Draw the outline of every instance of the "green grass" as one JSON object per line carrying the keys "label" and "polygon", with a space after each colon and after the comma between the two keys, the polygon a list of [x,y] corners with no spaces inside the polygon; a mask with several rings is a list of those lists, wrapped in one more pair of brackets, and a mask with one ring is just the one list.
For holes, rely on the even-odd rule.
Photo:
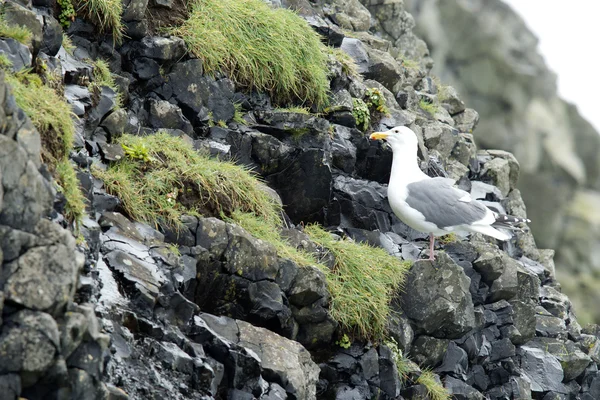
{"label": "green grass", "polygon": [[307,22],[293,12],[284,8],[274,9],[261,0],[191,0],[190,5],[190,16],[181,26],[171,28],[170,33],[183,38],[190,52],[203,61],[204,68],[207,73],[224,72],[240,86],[270,93],[276,104],[296,102],[313,104],[320,108],[326,105],[329,86],[327,62],[327,51],[318,34],[311,29]]}
{"label": "green grass", "polygon": [[56,179],[58,186],[58,190],[62,192],[66,199],[65,216],[69,221],[79,221],[85,212],[85,208],[86,200],[81,191],[79,186],[79,182],[74,168],[68,158],[65,158],[56,165]]}
{"label": "green grass", "polygon": [[115,102],[115,108],[119,108],[123,106],[122,95],[112,75],[107,62],[101,59],[98,59],[92,62],[94,68],[93,71],[93,76],[94,80],[91,84],[91,89],[99,92],[101,86],[106,86],[112,89],[117,95]]}
{"label": "green grass", "polygon": [[257,238],[265,241],[273,245],[280,257],[292,260],[300,266],[308,266],[312,265],[316,266],[318,262],[312,254],[298,249],[289,244],[280,234],[280,227],[267,224],[260,218],[254,214],[235,211],[227,221],[233,222],[239,225],[253,236]]}
{"label": "green grass", "polygon": [[5,20],[4,16],[0,15],[0,38],[10,38],[14,39],[27,46],[31,44],[32,35],[30,31],[24,26],[10,25]]}
{"label": "green grass", "polygon": [[76,48],[71,39],[67,34],[63,33],[63,38],[62,45],[65,50],[69,55],[73,56],[75,49]]}
{"label": "green grass", "polygon": [[384,343],[391,350],[393,359],[395,364],[397,368],[398,373],[403,382],[408,379],[408,375],[412,368],[411,368],[408,357],[404,356],[397,343],[394,338],[388,338],[390,339]]}
{"label": "green grass", "polygon": [[334,256],[336,261],[333,270],[325,269],[332,299],[330,309],[331,316],[341,325],[342,331],[347,332],[351,337],[378,340],[385,339],[387,319],[390,313],[389,303],[392,297],[404,281],[405,275],[410,266],[410,262],[402,261],[390,255],[383,249],[347,240],[335,240],[332,235],[316,225],[310,225],[304,230],[314,242],[320,246],[329,250]]}
{"label": "green grass", "polygon": [[333,48],[329,47],[328,49],[329,53],[336,61],[340,63],[342,68],[342,72],[348,76],[354,79],[360,79],[362,78],[358,71],[358,67],[355,62],[353,58],[346,52],[339,48]]}
{"label": "green grass", "polygon": [[120,198],[126,211],[133,219],[156,225],[160,222],[175,228],[181,228],[180,218],[184,214],[212,216],[230,215],[236,210],[253,213],[263,220],[270,226],[278,226],[280,222],[280,207],[261,187],[260,181],[248,170],[232,163],[215,160],[194,150],[192,146],[180,138],[163,133],[143,137],[124,135],[118,140],[121,145],[130,149],[145,148],[138,154],[147,153],[147,157],[127,157],[113,164],[105,171],[96,168],[93,173],[104,182],[107,190]]}
{"label": "green grass", "polygon": [[247,121],[243,118],[243,115],[242,104],[238,103],[235,103],[234,106],[235,109],[233,118],[231,119],[235,122],[241,125],[248,125]]}
{"label": "green grass", "polygon": [[436,375],[432,372],[427,370],[422,372],[421,376],[417,379],[417,383],[422,385],[426,387],[428,393],[428,397],[432,400],[451,400],[451,396],[443,386],[436,379]]}
{"label": "green grass", "polygon": [[70,221],[78,224],[85,210],[85,200],[79,189],[79,183],[73,165],[68,161],[69,154],[73,147],[74,135],[73,115],[69,104],[52,88],[43,84],[39,76],[28,72],[21,72],[14,74],[6,74],[6,80],[10,85],[17,104],[29,117],[40,134],[42,143],[42,159],[49,167],[55,178],[60,190],[64,195],[66,199],[65,217]]}
{"label": "green grass", "polygon": [[425,99],[421,99],[419,103],[419,107],[424,111],[433,116],[437,113],[439,105],[432,103]]}
{"label": "green grass", "polygon": [[286,108],[275,108],[274,110],[275,112],[286,113],[296,113],[300,114],[309,115],[311,114],[309,109],[306,107],[288,107]]}
{"label": "green grass", "polygon": [[419,63],[417,61],[410,59],[405,58],[403,59],[402,60],[402,64],[405,68],[414,70],[418,70],[420,67]]}
{"label": "green grass", "polygon": [[363,131],[363,132],[367,130],[370,124],[370,120],[371,120],[369,108],[367,104],[362,100],[357,98],[353,98],[353,109],[352,113],[354,117],[357,127]]}
{"label": "green grass", "polygon": [[3,53],[1,53],[0,56],[0,69],[8,70],[9,69],[12,67],[12,63],[8,57]]}
{"label": "green grass", "polygon": [[83,13],[87,19],[94,23],[100,32],[111,34],[115,43],[121,43],[123,38],[124,27],[121,21],[122,9],[122,0],[85,0],[80,2],[81,6],[78,11]]}
{"label": "green grass", "polygon": [[26,72],[20,72],[16,74],[7,74],[6,79],[11,86],[17,105],[24,110],[40,133],[42,140],[44,161],[50,165],[52,170],[58,162],[67,158],[73,146],[74,134],[71,106],[51,88],[44,85],[38,75]]}

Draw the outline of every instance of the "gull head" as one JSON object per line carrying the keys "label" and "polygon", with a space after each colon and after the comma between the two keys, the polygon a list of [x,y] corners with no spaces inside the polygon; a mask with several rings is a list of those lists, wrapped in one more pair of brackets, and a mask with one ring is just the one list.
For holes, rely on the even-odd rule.
{"label": "gull head", "polygon": [[385,140],[390,146],[394,152],[399,151],[417,151],[418,141],[416,134],[409,128],[404,126],[397,126],[385,132],[376,132],[370,135],[370,140]]}

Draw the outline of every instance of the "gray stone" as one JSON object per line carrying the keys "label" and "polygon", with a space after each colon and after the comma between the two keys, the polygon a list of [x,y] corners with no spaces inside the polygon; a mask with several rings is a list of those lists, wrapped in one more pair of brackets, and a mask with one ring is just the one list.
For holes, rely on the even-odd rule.
{"label": "gray stone", "polygon": [[278,270],[278,262],[275,250],[270,244],[261,240],[257,240],[237,225],[231,225],[227,224],[227,233],[229,242],[223,254],[223,260],[225,268],[228,272],[253,281],[257,281],[266,279],[275,280]]}
{"label": "gray stone", "polygon": [[358,39],[346,37],[343,40],[341,47],[341,49],[349,55],[354,61],[357,67],[357,72],[362,73],[367,72],[370,64],[369,55],[366,48],[362,42]]}
{"label": "gray stone", "polygon": [[520,364],[523,376],[531,382],[531,390],[534,392],[541,392],[551,391],[565,392],[564,387],[561,382],[563,381],[564,375],[561,365],[557,358],[551,354],[533,346],[524,345],[519,348],[517,353],[520,357]]}
{"label": "gray stone", "polygon": [[282,337],[262,328],[255,327],[243,321],[237,321],[240,330],[239,344],[256,352],[262,363],[263,370],[268,374],[276,378],[289,395],[299,399],[316,399],[316,383],[319,377],[320,368],[312,360],[309,352],[298,343]]}
{"label": "gray stone", "polygon": [[193,129],[192,125],[183,114],[179,107],[164,100],[154,100],[150,99],[148,103],[149,105],[149,123],[151,127],[156,128],[179,129],[189,135],[193,134]]}
{"label": "gray stone", "polygon": [[564,382],[568,382],[580,376],[592,361],[591,358],[580,350],[575,343],[569,340],[565,341],[551,338],[535,338],[535,339],[527,343],[526,346],[537,348],[551,354],[557,358],[564,372]]}
{"label": "gray stone", "polygon": [[300,307],[307,306],[321,299],[327,301],[328,295],[326,279],[324,273],[316,267],[309,266],[307,267],[299,268],[295,279],[288,293],[288,298],[291,303]]}
{"label": "gray stone", "polygon": [[[150,58],[161,62],[168,61],[178,61],[186,52],[184,41],[180,38],[174,37],[169,38],[156,36],[147,36],[142,39],[136,53],[142,57]],[[147,4],[147,0],[130,0],[132,1],[141,2],[145,1]]]}
{"label": "gray stone", "polygon": [[143,19],[148,5],[148,0],[125,0],[123,6],[123,12],[121,16],[122,20],[126,22],[133,21],[139,21]]}
{"label": "gray stone", "polygon": [[411,347],[410,356],[415,362],[424,367],[433,368],[437,367],[443,360],[444,355],[448,348],[450,341],[446,339],[437,339],[433,337],[423,335],[418,337],[413,343]]}
{"label": "gray stone", "polygon": [[416,330],[435,337],[456,338],[467,332],[475,327],[475,319],[472,298],[469,290],[470,282],[463,269],[444,253],[438,253],[436,261],[419,260],[413,264],[407,277],[406,286],[412,289],[402,293],[402,307],[406,315],[414,324]]}
{"label": "gray stone", "polygon": [[451,376],[447,376],[445,379],[444,386],[449,394],[456,400],[484,400],[484,397],[481,393],[471,386],[464,382]]}
{"label": "gray stone", "polygon": [[20,373],[23,387],[27,387],[35,383],[47,370],[53,363],[59,347],[59,332],[56,322],[49,314],[27,310],[22,310],[6,319],[0,337],[0,374],[13,373]]}
{"label": "gray stone", "polygon": [[83,265],[83,256],[75,251],[75,240],[69,232],[46,220],[41,220],[37,226],[35,233],[40,236],[36,242],[37,246],[29,249],[16,259],[4,265],[3,278],[5,299],[35,310],[46,311],[53,314],[59,313],[71,298],[75,292],[79,268]]}
{"label": "gray stone", "polygon": [[27,46],[22,44],[16,40],[11,38],[7,38],[3,39],[0,39],[0,53],[6,56],[11,63],[10,69],[15,72],[22,70],[22,69],[31,67],[32,61],[32,56]]}
{"label": "gray stone", "polygon": [[479,115],[474,109],[467,108],[462,112],[456,115],[452,115],[455,122],[455,127],[461,132],[472,133],[475,129],[479,121]]}
{"label": "gray stone", "polygon": [[43,41],[43,31],[42,33],[43,25],[42,18],[38,18],[35,12],[20,5],[12,1],[3,3],[3,15],[4,19],[9,26],[11,25],[24,26],[32,33],[32,41],[33,53],[37,53]]}

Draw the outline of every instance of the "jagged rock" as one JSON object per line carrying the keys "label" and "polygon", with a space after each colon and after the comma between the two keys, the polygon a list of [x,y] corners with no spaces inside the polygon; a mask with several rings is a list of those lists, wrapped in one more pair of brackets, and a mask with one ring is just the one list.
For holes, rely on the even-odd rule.
{"label": "jagged rock", "polygon": [[301,399],[316,399],[316,384],[319,374],[319,368],[312,360],[309,353],[299,344],[279,336],[267,330],[255,327],[242,321],[237,321],[240,330],[239,345],[254,350],[262,362],[262,368],[268,376],[275,376],[289,395]]}
{"label": "jagged rock", "polygon": [[[184,41],[180,38],[172,37],[170,38],[154,36],[147,36],[141,40],[136,50],[136,56],[150,58],[161,62],[168,61],[178,61],[186,52]],[[135,3],[146,2],[147,4],[147,0],[130,0]]]}
{"label": "jagged rock", "polygon": [[121,17],[125,22],[134,21],[138,21],[142,20],[146,11],[148,4],[148,0],[126,0],[123,5],[123,12]]}
{"label": "jagged rock", "polygon": [[557,358],[563,370],[564,376],[564,382],[568,382],[580,376],[590,364],[592,360],[580,350],[576,346],[571,340],[563,341],[551,338],[535,338],[535,339],[527,343],[526,346],[539,349],[551,354]]}
{"label": "jagged rock", "polygon": [[450,395],[454,398],[458,400],[483,400],[484,396],[479,392],[475,389],[464,382],[458,379],[453,378],[451,375],[445,378],[444,386]]}
{"label": "jagged rock", "polygon": [[306,306],[312,304],[318,300],[328,298],[328,294],[326,284],[326,279],[324,273],[315,267],[305,267],[299,269],[295,279],[288,293],[289,302],[300,307]]}
{"label": "jagged rock", "polygon": [[435,337],[456,338],[475,327],[475,320],[472,300],[469,290],[470,282],[462,269],[443,253],[438,253],[436,262],[432,262],[425,260],[421,260],[414,263],[407,277],[407,287],[412,287],[410,291],[402,293],[402,307],[408,317],[414,324],[417,330]]}
{"label": "jagged rock", "polygon": [[10,68],[14,73],[23,69],[31,67],[32,61],[32,55],[27,47],[16,40],[11,38],[0,39],[0,53],[7,57],[11,64]]}
{"label": "jagged rock", "polygon": [[0,337],[0,374],[15,373],[21,374],[21,386],[26,387],[33,385],[46,371],[52,365],[56,352],[59,347],[59,332],[56,322],[49,314],[27,310],[22,310],[5,319]]}
{"label": "jagged rock", "polygon": [[524,345],[519,348],[517,353],[520,357],[520,365],[523,376],[531,382],[531,391],[536,392],[556,391],[564,394],[565,390],[562,383],[564,375],[561,365],[557,358],[549,353],[535,347]]}
{"label": "jagged rock", "polygon": [[452,115],[455,122],[455,127],[461,132],[472,133],[475,129],[479,121],[479,114],[474,110],[467,107],[464,111],[456,115]]}
{"label": "jagged rock", "polygon": [[160,75],[160,65],[154,60],[150,58],[142,57],[137,57],[133,60],[132,67],[132,72],[137,79],[145,80],[149,80],[155,77]]}
{"label": "jagged rock", "polygon": [[43,25],[42,20],[38,18],[35,12],[14,1],[8,1],[3,4],[3,15],[6,22],[10,25],[24,26],[32,33],[32,41],[33,53],[36,55],[43,41]]}
{"label": "jagged rock", "polygon": [[193,135],[193,129],[192,125],[183,114],[180,108],[175,105],[163,100],[149,100],[148,104],[149,106],[149,123],[151,127],[156,128],[179,129],[189,135]]}
{"label": "jagged rock", "polygon": [[437,367],[441,363],[449,345],[450,340],[444,339],[437,339],[433,337],[423,335],[416,338],[411,347],[411,358],[420,365],[431,368]]}
{"label": "jagged rock", "polygon": [[454,342],[450,341],[447,349],[444,355],[443,360],[441,365],[436,368],[436,373],[450,373],[456,376],[462,376],[466,377],[467,370],[468,366],[468,360],[467,353]]}

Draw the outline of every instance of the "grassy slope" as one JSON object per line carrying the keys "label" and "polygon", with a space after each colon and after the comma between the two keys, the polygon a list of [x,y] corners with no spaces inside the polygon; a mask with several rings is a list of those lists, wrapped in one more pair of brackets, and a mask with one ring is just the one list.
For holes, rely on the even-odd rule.
{"label": "grassy slope", "polygon": [[224,71],[239,85],[252,89],[270,92],[274,100],[281,104],[296,101],[313,104],[319,107],[326,104],[329,85],[327,74],[327,52],[319,37],[304,20],[291,11],[284,9],[273,9],[261,0],[192,0],[190,7],[190,17],[180,26],[172,29],[171,33],[184,39],[191,53],[203,60],[204,69],[209,73]]}

